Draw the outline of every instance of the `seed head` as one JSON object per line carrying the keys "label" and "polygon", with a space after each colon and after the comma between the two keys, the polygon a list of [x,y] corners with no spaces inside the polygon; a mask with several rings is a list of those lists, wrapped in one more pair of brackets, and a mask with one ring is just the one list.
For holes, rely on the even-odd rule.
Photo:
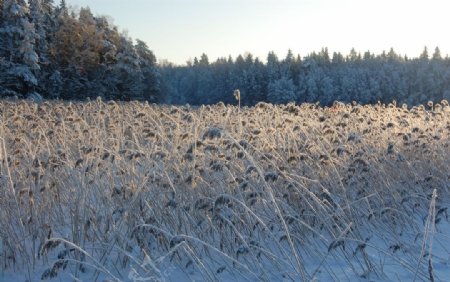
{"label": "seed head", "polygon": [[239,89],[235,89],[237,90],[234,90],[234,95],[235,99],[239,101],[241,98],[240,94],[240,90]]}

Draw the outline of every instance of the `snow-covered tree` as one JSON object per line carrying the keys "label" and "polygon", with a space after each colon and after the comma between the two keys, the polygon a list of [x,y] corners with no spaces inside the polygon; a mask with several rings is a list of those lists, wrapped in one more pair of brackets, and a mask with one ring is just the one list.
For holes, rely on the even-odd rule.
{"label": "snow-covered tree", "polygon": [[277,80],[281,78],[280,64],[277,55],[273,52],[269,52],[268,56],[267,57],[267,74],[269,82],[271,82]]}
{"label": "snow-covered tree", "polygon": [[336,65],[340,65],[344,63],[345,61],[344,56],[340,53],[334,52],[333,55],[332,59],[332,63]]}
{"label": "snow-covered tree", "polygon": [[68,6],[67,5],[65,0],[61,0],[59,5],[55,10],[55,16],[58,18],[62,16],[62,17],[66,17],[69,16]]}
{"label": "snow-covered tree", "polygon": [[146,43],[140,40],[137,40],[137,44],[135,46],[136,52],[139,58],[139,66],[142,73],[143,78],[144,90],[144,99],[153,102],[158,102],[162,100],[160,88],[160,76],[159,71],[156,66],[156,58],[152,51],[148,47]]}
{"label": "snow-covered tree", "polygon": [[1,39],[0,46],[0,56],[4,57],[9,62],[10,66],[7,70],[5,76],[10,85],[15,85],[10,90],[21,96],[25,96],[35,91],[37,84],[36,72],[40,69],[38,55],[35,50],[35,44],[37,37],[35,30],[34,24],[30,22],[28,18],[29,14],[29,10],[27,4],[22,0],[5,0],[3,3],[2,16],[3,24],[0,28],[0,35]]}
{"label": "snow-covered tree", "polygon": [[292,102],[296,100],[296,88],[292,80],[285,77],[283,77],[268,84],[268,93],[267,98],[269,102],[277,104],[284,103]]}
{"label": "snow-covered tree", "polygon": [[42,62],[43,59],[47,64],[48,60],[48,47],[47,34],[45,17],[42,0],[29,0],[29,4],[30,14],[31,23],[34,24],[36,33],[36,51],[39,55]]}
{"label": "snow-covered tree", "polygon": [[116,58],[116,63],[113,68],[113,73],[112,82],[114,86],[111,99],[131,100],[136,99],[141,100],[145,99],[143,93],[145,86],[143,82],[143,76],[140,67],[140,60],[132,41],[124,35],[122,35]]}

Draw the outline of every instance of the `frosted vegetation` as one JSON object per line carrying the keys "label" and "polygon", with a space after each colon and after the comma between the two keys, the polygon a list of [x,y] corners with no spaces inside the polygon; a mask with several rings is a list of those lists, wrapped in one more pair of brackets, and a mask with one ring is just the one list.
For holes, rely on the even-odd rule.
{"label": "frosted vegetation", "polygon": [[448,277],[450,246],[448,210],[450,181],[450,109],[447,102],[410,108],[380,104],[368,106],[337,103],[330,107],[320,107],[314,104],[276,106],[262,102],[251,108],[218,105],[195,108],[154,106],[146,103],[105,102],[99,100],[82,103],[45,102],[39,103],[0,101],[0,236],[2,240],[0,280],[79,279],[83,281],[128,281],[150,279],[161,281],[204,280],[296,281],[317,279],[321,281],[367,279],[374,281],[442,281]]}
{"label": "frosted vegetation", "polygon": [[279,58],[272,52],[265,58],[259,59],[250,54],[240,55],[235,58],[220,58],[211,63],[206,53],[182,66],[176,66],[164,61],[157,64],[155,56],[145,43],[139,40],[134,41],[105,17],[93,15],[88,7],[75,11],[63,0],[56,4],[51,0],[0,0],[0,97],[11,96],[37,98],[83,100],[100,96],[105,100],[143,100],[162,103],[199,105],[221,102],[234,103],[230,94],[235,88],[242,91],[242,105],[254,105],[261,101],[274,103],[307,102],[331,105],[333,101],[368,103],[388,103],[393,100],[413,106],[431,100],[435,102],[450,98],[450,59],[439,51],[438,47],[430,51],[425,47],[419,58],[409,58],[396,53],[393,49],[378,55],[368,51],[362,54],[352,49],[348,54],[330,53],[326,47],[316,53],[296,55],[289,51],[285,57]]}

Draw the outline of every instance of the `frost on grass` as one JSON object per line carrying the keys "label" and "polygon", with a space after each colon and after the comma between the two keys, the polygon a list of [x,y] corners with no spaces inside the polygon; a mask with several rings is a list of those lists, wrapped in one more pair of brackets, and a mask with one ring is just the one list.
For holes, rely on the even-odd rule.
{"label": "frost on grass", "polygon": [[217,139],[222,137],[223,133],[222,129],[215,127],[211,127],[207,128],[202,137],[203,140],[208,139]]}
{"label": "frost on grass", "polygon": [[450,114],[448,102],[410,108],[379,104],[371,106],[339,103],[330,108],[322,108],[315,104],[276,106],[262,102],[253,108],[242,107],[237,117],[235,108],[221,104],[194,109],[190,107],[158,107],[150,104],[104,102],[97,100],[84,103],[39,102],[25,101],[15,102],[1,101],[0,140],[0,237],[3,241],[0,257],[0,280],[19,281],[38,279],[120,281],[147,280],[260,280],[264,281],[295,280],[344,280],[367,279],[377,281],[404,280],[443,280],[448,276],[450,233],[448,212],[450,181]]}

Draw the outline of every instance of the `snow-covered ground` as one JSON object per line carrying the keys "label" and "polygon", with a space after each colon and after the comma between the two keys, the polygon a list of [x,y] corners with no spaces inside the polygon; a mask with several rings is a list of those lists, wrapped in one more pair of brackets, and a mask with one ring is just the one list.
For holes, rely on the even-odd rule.
{"label": "snow-covered ground", "polygon": [[[410,241],[410,245],[402,245],[396,251],[381,238],[391,238],[393,234],[373,234],[363,249],[353,250],[356,255],[343,258],[341,247],[330,252],[324,249],[324,256],[321,261],[316,258],[304,261],[308,280],[320,281],[431,281],[430,272],[435,281],[449,281],[450,275],[450,224],[448,219],[444,219],[437,223],[435,234],[429,234],[429,238],[424,250],[420,250],[424,238],[416,238],[403,234],[404,243]],[[210,278],[193,264],[186,266],[179,263],[171,263],[169,258],[157,263],[148,258],[142,262],[142,268],[155,269],[155,271],[146,273],[137,267],[121,269],[119,274],[115,268],[107,269],[114,275],[110,276],[100,272],[96,272],[85,263],[85,273],[80,272],[76,273],[74,265],[70,265],[64,270],[59,271],[57,276],[45,281],[114,281],[113,276],[120,281],[205,281],[209,280],[228,281],[256,281],[260,279],[268,281],[297,281],[298,277],[292,269],[285,268],[277,269],[265,269],[266,274],[256,273],[261,277],[256,277],[237,266],[233,268],[217,269]],[[31,276],[31,281],[40,281],[46,269],[51,268],[56,257],[45,262],[39,260],[34,269],[30,269],[30,275],[23,270],[8,269],[0,274],[0,281],[11,282],[26,282]],[[364,260],[371,263],[373,268],[371,272],[363,273],[351,268],[365,262]],[[201,262],[206,265],[214,265],[211,261],[206,260]],[[213,254],[213,260],[220,261],[220,254],[215,259]],[[432,243],[431,256],[430,253],[430,243]],[[429,268],[430,257],[432,269]]]}

